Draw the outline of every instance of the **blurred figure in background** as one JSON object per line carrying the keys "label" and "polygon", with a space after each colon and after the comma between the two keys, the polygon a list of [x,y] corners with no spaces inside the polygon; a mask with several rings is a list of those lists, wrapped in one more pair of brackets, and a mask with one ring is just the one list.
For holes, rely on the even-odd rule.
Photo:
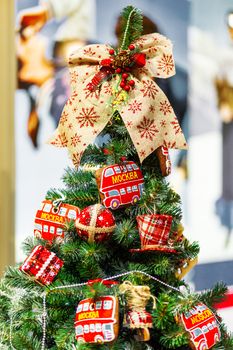
{"label": "blurred figure in background", "polygon": [[216,205],[217,214],[220,218],[222,225],[226,227],[228,231],[226,242],[226,246],[228,244],[233,226],[233,158],[232,154],[233,146],[233,10],[227,14],[227,20],[228,28],[231,40],[232,40],[231,45],[228,49],[221,52],[219,67],[219,72],[215,82],[217,97],[218,108],[222,122],[222,192],[221,197],[217,200]]}
{"label": "blurred figure in background", "polygon": [[[95,0],[42,0],[37,6],[20,11],[18,15],[18,20],[17,55],[19,64],[18,71],[18,85],[20,89],[25,89],[29,97],[30,109],[28,120],[28,133],[35,148],[38,147],[38,134],[40,123],[40,119],[38,112],[40,105],[45,103],[49,106],[47,112],[53,117],[56,126],[60,117],[64,105],[69,96],[69,79],[67,67],[67,59],[71,51],[75,50],[91,42],[95,34]],[[39,33],[46,23],[53,18],[60,22],[56,32],[53,47],[52,60],[47,60],[46,55],[47,43],[43,35]]]}

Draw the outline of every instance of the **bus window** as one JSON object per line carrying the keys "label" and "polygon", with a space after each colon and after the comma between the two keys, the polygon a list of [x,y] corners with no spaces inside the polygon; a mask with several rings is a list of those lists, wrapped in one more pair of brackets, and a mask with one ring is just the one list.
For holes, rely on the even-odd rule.
{"label": "bus window", "polygon": [[128,170],[128,171],[132,171],[133,170],[132,165],[128,164],[126,165]]}
{"label": "bus window", "polygon": [[103,309],[106,310],[110,310],[112,307],[112,300],[104,300],[104,302]]}
{"label": "bus window", "polygon": [[59,210],[59,211],[58,215],[62,216],[66,216],[65,215],[67,211],[67,208],[61,207]]}
{"label": "bus window", "polygon": [[114,167],[115,172],[116,174],[120,174],[121,172],[121,171],[120,167],[116,166],[118,167]]}
{"label": "bus window", "polygon": [[132,190],[133,192],[137,192],[137,186],[135,184],[133,187],[132,185]]}
{"label": "bus window", "polygon": [[89,303],[84,303],[83,306],[83,311],[87,311],[89,308]]}
{"label": "bus window", "polygon": [[122,188],[121,187],[120,192],[122,195],[126,194],[126,192],[124,188]]}
{"label": "bus window", "polygon": [[204,305],[199,305],[197,306],[198,310],[198,311],[202,312],[203,311],[207,309],[208,308]]}
{"label": "bus window", "polygon": [[115,195],[119,196],[119,192],[116,190],[111,190],[113,191],[109,191],[108,194],[109,197],[113,196],[117,196]]}
{"label": "bus window", "polygon": [[122,168],[122,172],[127,172],[127,169],[125,165],[123,165]]}
{"label": "bus window", "polygon": [[114,175],[114,172],[112,168],[109,168],[108,170],[107,168],[104,174],[105,177],[108,177]]}
{"label": "bus window", "polygon": [[76,327],[76,335],[83,335],[83,327],[80,325]]}
{"label": "bus window", "polygon": [[57,228],[57,235],[60,236],[63,234],[63,230],[61,228]]}
{"label": "bus window", "polygon": [[203,333],[208,333],[209,330],[208,329],[206,326],[203,326],[202,329]]}
{"label": "bus window", "polygon": [[94,324],[90,324],[90,332],[93,333],[95,332],[95,325]]}
{"label": "bus window", "polygon": [[52,204],[46,203],[43,210],[44,212],[48,212],[49,213],[52,207]]}
{"label": "bus window", "polygon": [[75,220],[76,218],[76,211],[74,210],[69,210],[68,213],[67,217],[70,219],[71,219]]}
{"label": "bus window", "polygon": [[48,225],[44,225],[43,227],[43,231],[46,232],[48,232]]}
{"label": "bus window", "polygon": [[212,330],[213,329],[213,325],[210,323],[208,323],[207,328],[208,326],[209,330]]}
{"label": "bus window", "polygon": [[184,314],[186,318],[187,319],[191,317],[192,316],[190,312],[185,312],[185,314]]}
{"label": "bus window", "polygon": [[96,325],[96,331],[97,333],[101,332],[102,328],[102,325],[98,323]]}
{"label": "bus window", "polygon": [[84,333],[89,333],[89,325],[84,325]]}
{"label": "bus window", "polygon": [[96,301],[96,310],[98,310],[102,308],[102,301]]}
{"label": "bus window", "polygon": [[135,164],[136,163],[132,164],[132,166],[134,170],[138,170],[140,168]]}
{"label": "bus window", "polygon": [[127,187],[127,193],[131,193],[132,191],[131,187]]}
{"label": "bus window", "polygon": [[56,229],[52,226],[50,226],[50,233],[54,234],[55,230]]}
{"label": "bus window", "polygon": [[194,329],[193,333],[195,337],[197,337],[202,334],[202,332],[200,328],[195,328],[197,329]]}
{"label": "bus window", "polygon": [[42,225],[41,224],[37,224],[37,222],[34,226],[34,228],[40,231],[42,231]]}
{"label": "bus window", "polygon": [[82,304],[79,304],[77,308],[77,312],[81,312],[82,310]]}

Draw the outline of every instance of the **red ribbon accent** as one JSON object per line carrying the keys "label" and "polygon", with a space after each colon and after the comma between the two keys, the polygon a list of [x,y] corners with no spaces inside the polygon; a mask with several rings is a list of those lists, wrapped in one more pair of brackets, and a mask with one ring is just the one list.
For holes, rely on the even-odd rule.
{"label": "red ribbon accent", "polygon": [[118,282],[117,281],[109,280],[104,280],[100,278],[97,279],[89,280],[87,281],[88,285],[92,286],[93,284],[98,283],[102,283],[104,285],[109,286],[118,284]]}

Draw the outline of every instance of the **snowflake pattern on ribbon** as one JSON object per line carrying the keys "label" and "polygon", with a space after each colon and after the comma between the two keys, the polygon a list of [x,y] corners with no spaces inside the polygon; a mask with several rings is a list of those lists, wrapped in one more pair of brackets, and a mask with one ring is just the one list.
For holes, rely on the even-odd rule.
{"label": "snowflake pattern on ribbon", "polygon": [[80,128],[85,127],[83,126],[87,127],[89,126],[94,127],[94,124],[97,123],[98,118],[100,118],[96,113],[94,109],[94,107],[90,107],[92,108],[82,108],[82,110],[79,114],[79,115],[75,117],[75,118],[79,124]]}
{"label": "snowflake pattern on ribbon", "polygon": [[115,110],[119,112],[127,130],[138,153],[141,162],[156,149],[161,146],[172,148],[186,149],[187,147],[185,139],[171,105],[166,96],[156,83],[153,78],[167,78],[175,74],[175,70],[172,52],[172,45],[167,38],[157,33],[142,36],[133,43],[138,50],[146,55],[146,62],[144,67],[132,70],[129,74],[135,83],[134,88],[127,93],[119,87],[120,75],[116,74],[112,75],[111,79],[103,82],[95,91],[88,90],[88,85],[100,68],[99,61],[110,58],[109,52],[110,46],[106,45],[90,45],[80,49],[71,55],[69,60],[71,80],[71,87],[72,93],[63,110],[59,124],[54,136],[50,139],[50,143],[58,147],[67,147],[74,165],[78,166],[85,148],[94,141],[110,120]]}
{"label": "snowflake pattern on ribbon", "polygon": [[135,100],[131,103],[129,103],[129,106],[128,111],[132,111],[134,115],[137,111],[139,111],[143,110],[141,109],[142,103],[138,102]]}
{"label": "snowflake pattern on ribbon", "polygon": [[173,59],[172,55],[169,55],[163,54],[163,56],[159,62],[158,65],[158,69],[161,70],[168,75],[173,70],[174,66]]}
{"label": "snowflake pattern on ribbon", "polygon": [[149,80],[144,80],[146,81],[142,81],[143,85],[143,89],[141,89],[142,94],[143,92],[143,97],[146,97],[147,96],[153,99],[155,99],[156,95],[157,94],[159,90],[157,89],[155,83],[154,85],[153,81]]}
{"label": "snowflake pattern on ribbon", "polygon": [[157,133],[159,132],[154,121],[150,119],[148,119],[144,116],[143,120],[137,127],[142,138],[144,138],[148,139],[152,141],[156,134]]}

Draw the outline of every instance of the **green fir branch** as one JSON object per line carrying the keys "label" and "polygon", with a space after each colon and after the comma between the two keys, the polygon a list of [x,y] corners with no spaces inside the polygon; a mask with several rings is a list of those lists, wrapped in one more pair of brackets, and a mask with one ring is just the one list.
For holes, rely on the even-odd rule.
{"label": "green fir branch", "polygon": [[142,24],[143,20],[142,19],[142,15],[141,11],[136,8],[132,6],[127,6],[127,7],[123,9],[121,16],[122,20],[121,21],[121,29],[120,42],[120,46],[121,50],[126,50],[130,44],[141,36],[143,28]]}

